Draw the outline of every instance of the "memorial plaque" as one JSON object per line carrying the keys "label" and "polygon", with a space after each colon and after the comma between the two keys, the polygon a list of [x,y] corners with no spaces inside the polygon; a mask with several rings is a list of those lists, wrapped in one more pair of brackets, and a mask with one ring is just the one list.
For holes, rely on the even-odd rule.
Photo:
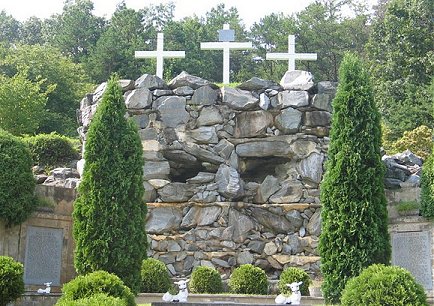
{"label": "memorial plaque", "polygon": [[402,267],[410,271],[417,281],[427,290],[431,290],[433,287],[431,253],[430,233],[426,231],[422,231],[420,232],[410,232],[392,233],[392,264]]}
{"label": "memorial plaque", "polygon": [[24,269],[24,280],[25,284],[41,285],[46,282],[52,282],[52,286],[60,285],[60,278],[63,240],[63,229],[50,228],[29,226],[27,229],[27,234]]}

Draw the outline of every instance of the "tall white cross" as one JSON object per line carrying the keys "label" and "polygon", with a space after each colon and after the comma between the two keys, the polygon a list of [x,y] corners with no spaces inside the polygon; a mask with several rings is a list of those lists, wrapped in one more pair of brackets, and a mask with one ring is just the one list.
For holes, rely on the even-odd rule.
{"label": "tall white cross", "polygon": [[289,35],[288,38],[288,53],[267,53],[266,55],[266,59],[269,60],[288,60],[288,71],[292,71],[295,70],[295,60],[308,60],[313,61],[317,60],[317,54],[315,53],[295,53],[295,36],[293,35]]}
{"label": "tall white cross", "polygon": [[157,33],[157,51],[135,51],[135,58],[156,58],[157,60],[156,75],[161,78],[163,78],[163,66],[164,58],[185,58],[185,51],[164,51],[164,33]]}
{"label": "tall white cross", "polygon": [[[252,42],[244,42],[222,41],[217,42],[201,42],[201,50],[219,50],[223,49],[223,84],[230,84],[230,49],[239,50],[252,49]],[[223,25],[223,31],[231,31],[228,24]],[[221,37],[225,37],[225,35],[220,35]]]}

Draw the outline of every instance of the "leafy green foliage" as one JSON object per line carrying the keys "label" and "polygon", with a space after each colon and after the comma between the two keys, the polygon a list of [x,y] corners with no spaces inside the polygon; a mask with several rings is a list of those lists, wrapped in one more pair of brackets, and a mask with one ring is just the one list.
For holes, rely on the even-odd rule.
{"label": "leafy green foliage", "polygon": [[434,149],[429,157],[425,162],[422,168],[421,185],[421,206],[420,211],[421,215],[425,217],[430,218],[434,217]]}
{"label": "leafy green foliage", "polygon": [[20,139],[11,135],[11,134],[0,129],[0,217],[8,226],[21,223],[31,214],[37,204],[34,196],[35,182],[31,169],[32,165],[31,157],[27,147]]}
{"label": "leafy green foliage", "polygon": [[[76,118],[76,111],[79,107],[79,101],[91,87],[80,64],[75,64],[68,58],[62,55],[58,49],[45,45],[17,45],[13,48],[5,48],[0,51],[6,53],[0,62],[0,72],[12,78],[16,75],[20,76],[20,83],[15,85],[14,91],[5,93],[0,101],[10,99],[19,105],[27,103],[20,116],[18,111],[8,117],[14,118],[25,115],[31,119],[36,118],[38,124],[28,124],[32,129],[28,128],[24,133],[34,134],[36,127],[38,133],[49,133],[55,131],[61,134],[72,136],[77,134],[76,129],[78,125]],[[37,93],[44,96],[44,103],[40,102],[41,98],[37,98]]]}
{"label": "leafy green foliage", "polygon": [[386,305],[403,306],[409,305],[420,306],[428,305],[426,295],[422,286],[417,283],[411,273],[401,267],[395,266],[387,266],[380,264],[373,264],[362,271],[360,275],[349,280],[342,294],[341,305],[346,306]]}
{"label": "leafy green foliage", "polygon": [[395,139],[399,137],[405,131],[411,130],[424,124],[430,128],[434,128],[434,119],[431,111],[432,99],[429,92],[429,86],[434,70],[434,52],[432,47],[433,17],[432,2],[428,0],[392,0],[387,3],[385,14],[373,23],[373,29],[367,49],[368,55],[371,62],[371,71],[374,84],[375,96],[379,109],[386,124],[391,129]]}
{"label": "leafy green foliage", "polygon": [[172,284],[168,271],[164,263],[156,259],[152,258],[148,258],[143,260],[141,270],[142,292],[151,293],[162,293],[167,292],[171,288]]}
{"label": "leafy green foliage", "polygon": [[267,277],[264,271],[260,267],[256,267],[250,264],[244,264],[234,269],[230,277],[229,282],[229,287],[233,293],[244,294],[258,294],[263,295],[267,294],[268,290],[268,284]]}
{"label": "leafy green foliage", "polygon": [[409,131],[405,131],[402,137],[394,143],[394,147],[397,152],[401,152],[408,149],[412,152],[424,159],[428,157],[431,152],[433,144],[432,140],[433,130],[425,126],[421,126]]}
{"label": "leafy green foliage", "polygon": [[4,256],[0,256],[0,306],[6,306],[10,302],[14,301],[21,296],[24,292],[24,280],[23,282],[24,270],[23,265],[20,263],[15,261],[12,257]]}
{"label": "leafy green foliage", "polygon": [[335,303],[339,301],[341,293],[348,279],[357,275],[366,267],[374,263],[388,263],[390,258],[390,240],[387,229],[387,214],[383,180],[384,174],[384,166],[381,160],[380,149],[381,142],[380,115],[374,103],[373,95],[367,72],[360,61],[355,55],[347,54],[344,58],[339,71],[339,77],[340,81],[333,104],[332,123],[326,170],[321,187],[322,219],[322,233],[320,237],[319,249],[321,257],[321,268],[324,278],[322,289],[327,302]]}
{"label": "leafy green foliage", "polygon": [[143,201],[143,151],[141,142],[135,124],[126,120],[125,116],[126,108],[121,89],[116,79],[112,78],[108,83],[104,94],[88,130],[84,156],[85,162],[83,177],[78,189],[79,195],[74,205],[73,217],[74,221],[73,233],[76,244],[75,261],[75,266],[78,272],[82,274],[98,270],[104,270],[117,275],[135,292],[139,292],[141,285],[140,273],[142,261],[146,256],[146,250],[147,246],[145,228],[146,205]]}
{"label": "leafy green foliage", "polygon": [[0,75],[0,126],[5,130],[15,135],[30,134],[35,133],[41,124],[44,113],[44,108],[47,101],[47,94],[52,90],[52,86],[45,91],[42,88],[43,81],[33,82],[27,79],[26,73],[19,73],[11,77]]}
{"label": "leafy green foliage", "polygon": [[48,134],[39,134],[35,136],[25,137],[23,139],[28,145],[34,164],[51,168],[58,166],[65,166],[72,161],[79,159],[79,152],[77,149],[77,140],[55,133]]}
{"label": "leafy green foliage", "polygon": [[222,282],[221,277],[217,270],[213,268],[205,266],[199,266],[194,269],[190,279],[189,288],[192,293],[207,293],[211,294],[223,292],[223,286]]}
{"label": "leafy green foliage", "polygon": [[61,305],[69,301],[74,301],[86,298],[89,298],[97,294],[104,293],[109,296],[119,298],[123,300],[127,306],[136,306],[134,296],[128,287],[124,284],[120,278],[113,274],[103,271],[96,271],[88,274],[79,276],[62,286],[62,296],[59,300],[58,304]]}
{"label": "leafy green foliage", "polygon": [[303,270],[299,268],[293,267],[287,267],[280,275],[278,284],[279,292],[290,295],[291,293],[290,288],[286,285],[294,282],[298,282],[302,281],[304,283],[300,287],[300,291],[303,296],[310,296],[309,290],[309,286],[312,282],[308,274]]}
{"label": "leafy green foliage", "polygon": [[76,300],[72,301],[68,300],[63,300],[56,303],[56,306],[103,306],[101,305],[108,306],[127,306],[127,303],[123,300],[119,298],[111,296],[109,296],[106,294],[102,293],[98,293],[89,297],[83,298]]}

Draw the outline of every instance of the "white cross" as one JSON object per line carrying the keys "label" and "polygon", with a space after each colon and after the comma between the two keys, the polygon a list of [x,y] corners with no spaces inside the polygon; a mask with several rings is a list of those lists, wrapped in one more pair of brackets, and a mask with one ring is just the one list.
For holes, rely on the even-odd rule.
{"label": "white cross", "polygon": [[164,58],[185,58],[185,51],[164,51],[164,33],[157,33],[157,51],[135,51],[135,58],[156,58],[157,62],[156,75],[161,78],[163,78],[163,64]]}
{"label": "white cross", "polygon": [[[219,50],[223,49],[223,84],[230,84],[230,49],[239,49],[237,50],[244,49],[242,50],[248,49],[252,49],[252,42],[237,42],[224,41],[220,42],[201,42],[201,50]],[[229,30],[229,25],[224,24],[223,30]]]}
{"label": "white cross", "polygon": [[288,38],[288,53],[267,53],[266,55],[266,59],[269,60],[288,60],[288,71],[292,71],[295,70],[295,60],[308,60],[313,61],[317,60],[317,54],[315,53],[295,53],[295,36],[293,35],[289,35]]}

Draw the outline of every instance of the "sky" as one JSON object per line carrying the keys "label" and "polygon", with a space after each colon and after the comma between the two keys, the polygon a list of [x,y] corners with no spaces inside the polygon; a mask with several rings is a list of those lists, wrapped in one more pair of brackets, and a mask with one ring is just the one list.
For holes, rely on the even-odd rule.
{"label": "sky", "polygon": [[[173,0],[176,6],[175,15],[175,19],[179,20],[184,17],[193,15],[202,16],[208,11],[220,3],[224,3],[227,9],[233,6],[237,8],[240,16],[246,26],[250,27],[255,22],[259,22],[261,18],[274,12],[281,12],[287,15],[301,11],[315,0],[269,0],[260,4],[254,0]],[[64,0],[0,0],[0,10],[4,10],[18,20],[23,21],[32,16],[44,19],[49,17],[54,14],[62,12]],[[105,16],[108,20],[114,11],[117,4],[122,0],[93,0],[95,9],[94,14],[98,16]],[[149,6],[151,4],[168,3],[170,0],[124,0],[128,8],[138,9]],[[371,4],[377,0],[369,0]]]}

